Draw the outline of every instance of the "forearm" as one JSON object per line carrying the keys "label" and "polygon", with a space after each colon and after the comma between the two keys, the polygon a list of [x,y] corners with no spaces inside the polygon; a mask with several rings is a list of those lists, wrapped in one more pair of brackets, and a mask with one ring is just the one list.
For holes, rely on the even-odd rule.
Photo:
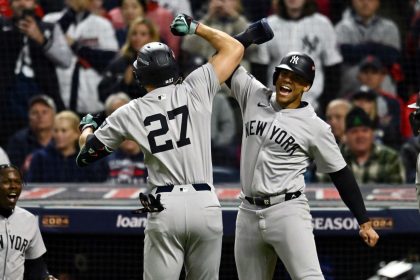
{"label": "forearm", "polygon": [[82,132],[79,138],[79,148],[81,149],[85,146],[88,136],[93,134],[93,128],[91,127],[86,127]]}
{"label": "forearm", "polygon": [[361,192],[353,174],[352,174],[350,170],[346,165],[342,170],[329,174],[334,184],[338,190],[341,197],[344,202],[356,218],[359,224],[361,225],[369,221],[369,218],[367,217],[366,210]]}

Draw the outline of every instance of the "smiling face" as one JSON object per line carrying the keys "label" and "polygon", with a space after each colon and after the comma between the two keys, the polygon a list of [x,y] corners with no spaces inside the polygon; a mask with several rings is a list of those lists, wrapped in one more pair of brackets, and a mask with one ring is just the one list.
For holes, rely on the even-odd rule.
{"label": "smiling face", "polygon": [[276,100],[279,105],[283,108],[287,109],[291,109],[299,107],[303,93],[309,90],[310,85],[305,79],[293,72],[288,70],[282,69],[276,81]]}
{"label": "smiling face", "polygon": [[347,130],[346,134],[347,144],[351,152],[355,154],[356,155],[362,154],[366,154],[371,149],[374,139],[374,133],[372,128],[364,126],[360,126],[358,127],[354,127],[348,130]]}
{"label": "smiling face", "polygon": [[11,167],[8,167],[0,169],[0,208],[9,210],[13,210],[15,207],[21,193],[22,189],[23,182],[19,172],[15,168]]}

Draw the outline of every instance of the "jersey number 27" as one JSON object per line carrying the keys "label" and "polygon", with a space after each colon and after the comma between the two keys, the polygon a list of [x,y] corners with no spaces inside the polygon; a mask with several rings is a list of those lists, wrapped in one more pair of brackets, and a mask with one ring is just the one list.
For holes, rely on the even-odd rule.
{"label": "jersey number 27", "polygon": [[[174,149],[172,140],[166,140],[164,144],[157,145],[155,138],[159,136],[165,135],[169,130],[168,121],[165,115],[160,113],[149,116],[144,119],[144,125],[149,126],[152,122],[159,121],[161,128],[150,131],[147,136],[152,154]],[[187,123],[189,114],[188,107],[185,105],[172,110],[167,112],[168,118],[170,120],[174,120],[177,115],[181,115],[181,126],[179,140],[175,142],[178,148],[187,145],[191,144],[190,140],[187,136]]]}

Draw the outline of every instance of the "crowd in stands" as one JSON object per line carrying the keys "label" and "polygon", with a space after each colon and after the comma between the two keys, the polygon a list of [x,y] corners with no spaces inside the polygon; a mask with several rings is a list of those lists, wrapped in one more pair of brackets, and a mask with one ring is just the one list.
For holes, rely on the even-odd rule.
{"label": "crowd in stands", "polygon": [[[234,35],[241,32],[253,21],[266,17],[274,32],[274,39],[264,44],[247,48],[242,64],[248,71],[269,88],[273,88],[272,77],[273,70],[285,54],[291,51],[305,52],[313,58],[317,68],[315,80],[310,92],[304,95],[304,100],[311,103],[321,117],[329,123],[346,161],[353,171],[359,183],[414,183],[417,155],[420,151],[420,138],[412,136],[407,105],[416,101],[420,84],[420,1],[354,0],[341,1],[333,0],[206,0],[69,0],[63,1],[9,0],[0,2],[0,89],[0,163],[10,162],[20,167],[28,182],[100,182],[133,184],[146,181],[147,173],[141,148],[135,141],[126,141],[111,156],[86,169],[77,168],[75,158],[78,152],[79,120],[85,114],[103,112],[108,115],[131,100],[145,95],[146,91],[135,82],[132,65],[138,49],[149,42],[162,41],[173,49],[181,71],[184,76],[207,61],[215,52],[210,45],[196,36],[177,37],[171,34],[169,27],[176,13],[185,13],[210,26]],[[213,162],[216,167],[226,167],[238,181],[240,147],[243,127],[238,104],[231,98],[227,87],[223,87],[214,100],[212,120],[212,140]],[[308,170],[306,178],[308,182],[326,182],[326,177],[313,169]],[[389,5],[400,6],[393,12],[383,13]],[[402,10],[406,22],[396,21]]]}

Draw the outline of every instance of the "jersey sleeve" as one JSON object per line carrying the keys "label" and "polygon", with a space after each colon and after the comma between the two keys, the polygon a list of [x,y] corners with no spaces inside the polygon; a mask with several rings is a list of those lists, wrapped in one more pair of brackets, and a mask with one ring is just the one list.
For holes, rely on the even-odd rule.
{"label": "jersey sleeve", "polygon": [[211,103],[215,95],[220,89],[220,83],[213,67],[212,63],[206,63],[206,64],[198,68],[189,74],[183,83],[187,86],[187,91],[195,98],[202,102]]}
{"label": "jersey sleeve", "polygon": [[332,133],[330,126],[324,126],[324,129],[319,129],[318,134],[314,137],[310,147],[310,151],[313,158],[315,162],[317,167],[317,171],[323,173],[330,173],[339,171],[347,165],[343,157]]}
{"label": "jersey sleeve", "polygon": [[40,230],[39,228],[37,219],[33,216],[32,217],[32,221],[34,229],[34,235],[32,239],[29,244],[28,248],[25,252],[25,259],[34,259],[38,258],[44,254],[45,254],[46,250],[46,248],[43,241]]}
{"label": "jersey sleeve", "polygon": [[326,18],[323,18],[324,22],[323,27],[324,25],[324,33],[323,31],[324,39],[322,41],[324,45],[322,52],[321,58],[323,62],[323,65],[327,66],[331,66],[342,62],[342,57],[339,51],[337,40],[337,36],[335,32],[334,28],[328,18],[324,17]]}
{"label": "jersey sleeve", "polygon": [[249,97],[253,93],[262,91],[263,92],[269,93],[269,89],[267,88],[260,82],[241,65],[234,73],[231,80],[231,94],[238,102],[243,109]]}
{"label": "jersey sleeve", "polygon": [[102,125],[94,133],[98,140],[103,144],[109,148],[116,150],[120,145],[127,137],[127,133],[128,133],[126,124],[129,119],[129,108],[130,103],[119,108],[109,116],[106,119]]}

